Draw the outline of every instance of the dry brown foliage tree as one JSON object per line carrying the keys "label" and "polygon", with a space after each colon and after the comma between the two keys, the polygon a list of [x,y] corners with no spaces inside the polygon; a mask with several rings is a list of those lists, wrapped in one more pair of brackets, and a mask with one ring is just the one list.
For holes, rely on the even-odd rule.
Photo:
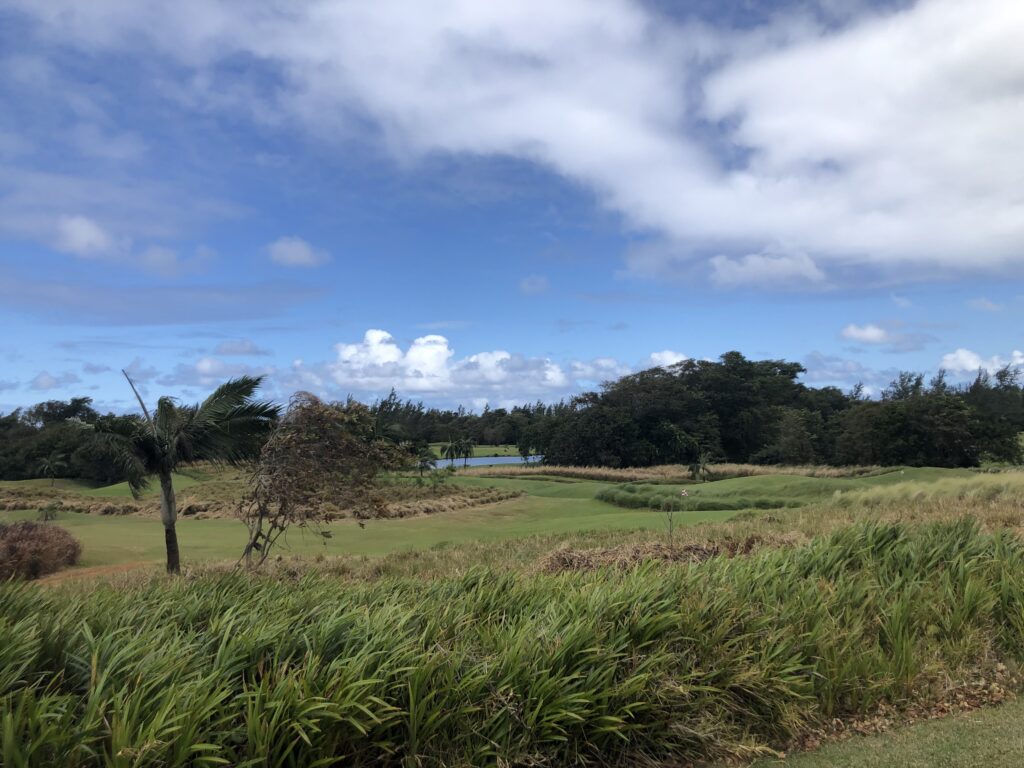
{"label": "dry brown foliage tree", "polygon": [[250,534],[241,559],[252,569],[264,563],[276,542],[292,526],[312,528],[325,537],[331,536],[325,526],[339,508],[348,510],[359,520],[380,516],[386,511],[378,484],[380,473],[408,464],[409,458],[398,445],[377,435],[373,415],[367,407],[351,399],[344,403],[325,403],[310,393],[300,392],[293,397],[286,412],[265,444],[251,477],[251,488],[240,504],[240,514]]}

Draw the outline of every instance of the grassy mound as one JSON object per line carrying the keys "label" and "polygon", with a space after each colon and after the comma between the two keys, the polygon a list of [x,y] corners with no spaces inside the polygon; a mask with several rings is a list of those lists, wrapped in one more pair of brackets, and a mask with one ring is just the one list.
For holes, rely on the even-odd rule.
{"label": "grassy mound", "polygon": [[1024,547],[1008,533],[984,534],[972,520],[912,527],[878,523],[857,524],[799,548],[761,551],[742,558],[713,558],[700,564],[550,575],[475,570],[461,577],[428,581],[388,579],[361,585],[314,573],[290,580],[225,575],[151,582],[127,589],[43,590],[11,585],[0,587],[0,755],[4,765],[274,765],[409,764],[434,765],[622,763],[643,757],[685,760],[759,755],[834,717],[866,714],[881,705],[940,698],[952,687],[1024,660]]}

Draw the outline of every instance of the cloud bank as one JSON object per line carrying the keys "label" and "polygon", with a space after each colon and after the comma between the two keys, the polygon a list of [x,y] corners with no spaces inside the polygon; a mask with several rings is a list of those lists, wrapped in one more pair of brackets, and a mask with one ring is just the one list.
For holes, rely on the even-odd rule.
{"label": "cloud bank", "polygon": [[[840,26],[822,27],[804,17],[744,31],[666,17],[635,0],[487,3],[466,0],[354,3],[326,0],[283,8],[270,0],[240,6],[223,0],[188,0],[171,4],[147,0],[52,0],[46,3],[13,0],[8,4],[35,21],[45,39],[82,51],[144,54],[190,75],[178,94],[181,104],[277,127],[297,124],[326,144],[369,138],[404,163],[437,154],[514,157],[531,161],[591,191],[602,206],[621,215],[624,226],[671,247],[654,250],[644,269],[670,275],[696,259],[719,286],[821,284],[836,270],[884,271],[911,280],[964,272],[1017,268],[1024,259],[1024,153],[1011,151],[1024,131],[1024,4],[1002,0],[923,0],[896,12],[860,11]],[[72,211],[55,223],[52,240],[73,253],[91,254],[119,236]],[[277,242],[276,261],[304,267],[323,259],[304,242]],[[247,60],[259,63],[246,71],[232,64]]]}

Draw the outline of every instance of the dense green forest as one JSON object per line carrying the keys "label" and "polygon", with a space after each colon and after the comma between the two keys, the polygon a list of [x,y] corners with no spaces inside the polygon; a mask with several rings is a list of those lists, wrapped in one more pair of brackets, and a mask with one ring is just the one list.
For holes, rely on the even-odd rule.
{"label": "dense green forest", "polygon": [[[690,360],[665,368],[654,368],[630,375],[565,402],[472,412],[431,408],[392,394],[371,406],[380,433],[408,445],[412,453],[428,443],[467,438],[478,444],[517,444],[522,453],[541,453],[549,464],[623,467],[698,462],[865,464],[958,467],[976,466],[984,460],[1020,462],[1019,434],[1024,430],[1024,394],[1019,371],[1008,367],[991,374],[982,371],[967,385],[952,386],[941,372],[927,383],[922,374],[902,373],[875,400],[865,396],[861,387],[847,393],[833,387],[813,388],[798,381],[804,367],[781,360],[753,361],[734,351],[715,361]],[[0,417],[0,480],[57,475],[111,483],[123,479],[117,463],[81,424],[136,417],[97,413],[88,397],[65,401],[50,401]]]}
{"label": "dense green forest", "polygon": [[1021,452],[1018,436],[1024,427],[1024,396],[1018,371],[1006,367],[992,375],[981,371],[969,385],[952,387],[942,372],[926,384],[922,374],[903,373],[874,399],[865,398],[861,386],[846,394],[835,387],[811,388],[797,381],[804,370],[799,364],[778,360],[752,361],[733,351],[714,361],[689,360],[667,368],[653,368],[605,385],[600,392],[585,394],[533,423],[524,439],[552,464],[634,466],[701,461],[795,464],[802,463],[962,467],[975,466],[985,459],[1017,463]]}

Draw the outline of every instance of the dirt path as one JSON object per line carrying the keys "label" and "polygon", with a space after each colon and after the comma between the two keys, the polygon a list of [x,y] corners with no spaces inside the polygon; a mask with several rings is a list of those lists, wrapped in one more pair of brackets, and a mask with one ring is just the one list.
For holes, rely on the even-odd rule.
{"label": "dirt path", "polygon": [[80,580],[119,575],[155,565],[153,561],[137,561],[108,565],[66,569],[40,578],[36,583],[46,585],[57,585]]}

